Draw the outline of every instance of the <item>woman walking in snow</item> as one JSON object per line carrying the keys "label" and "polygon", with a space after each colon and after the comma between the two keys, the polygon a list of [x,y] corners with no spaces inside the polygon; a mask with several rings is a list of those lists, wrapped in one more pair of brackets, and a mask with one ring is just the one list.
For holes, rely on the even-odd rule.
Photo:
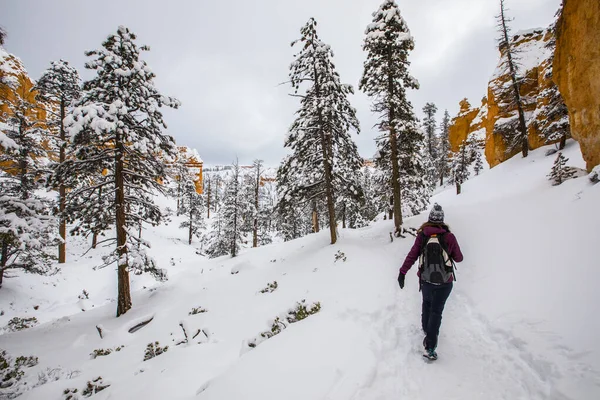
{"label": "woman walking in snow", "polygon": [[423,342],[426,352],[424,356],[433,360],[437,359],[436,349],[443,310],[447,299],[451,292],[455,278],[453,264],[464,259],[455,236],[444,222],[444,213],[442,207],[436,203],[430,213],[428,221],[419,228],[415,242],[407,256],[400,270],[398,281],[400,288],[404,289],[405,276],[418,258],[421,258],[418,273],[423,300],[422,307],[422,328],[426,336]]}

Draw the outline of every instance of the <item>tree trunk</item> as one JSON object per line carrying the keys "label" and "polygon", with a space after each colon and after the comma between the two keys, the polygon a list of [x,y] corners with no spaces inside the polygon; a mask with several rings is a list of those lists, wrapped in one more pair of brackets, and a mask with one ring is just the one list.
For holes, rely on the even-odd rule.
{"label": "tree trunk", "polygon": [[189,245],[193,244],[192,243],[193,227],[193,211],[191,199],[190,198],[190,203],[189,208],[190,206],[189,219]]}
{"label": "tree trunk", "polygon": [[516,75],[517,73],[515,64],[513,58],[511,46],[508,34],[508,30],[504,13],[504,5],[501,1],[501,20],[504,39],[506,46],[506,52],[508,61],[509,71],[512,83],[512,86],[518,111],[519,119],[519,129],[521,132],[521,144],[523,157],[527,157],[529,148],[527,129],[526,124],[518,80]]}
{"label": "tree trunk", "polygon": [[458,196],[461,192],[461,183],[457,181],[456,182],[456,193]]}
{"label": "tree trunk", "polygon": [[208,182],[207,201],[207,217],[209,220],[210,216],[210,210],[211,202],[210,204],[211,196],[211,180],[209,177]]}
{"label": "tree trunk", "polygon": [[567,140],[566,134],[562,133],[564,134],[562,135],[559,143],[559,150],[563,150],[565,148],[566,144],[566,138]]}
{"label": "tree trunk", "polygon": [[115,183],[116,187],[115,201],[116,217],[117,249],[117,253],[119,257],[118,264],[118,300],[117,317],[126,313],[132,306],[127,258],[127,233],[125,228],[126,218],[126,208],[124,190],[125,190],[123,173],[124,169],[124,146],[120,140],[119,134],[117,134],[116,149]]}
{"label": "tree trunk", "polygon": [[394,216],[394,196],[392,195],[389,200],[388,215],[389,213],[388,218],[390,220],[392,220]]}
{"label": "tree trunk", "polygon": [[[331,163],[332,157],[331,140],[327,140],[329,135],[323,130],[323,121],[322,110],[319,106],[318,111],[318,126],[323,160],[325,187],[326,200],[328,210],[331,244],[335,244],[337,242],[336,221],[335,212],[334,193],[332,183],[332,168]],[[317,98],[320,99],[319,75],[315,65],[313,65],[315,84],[315,93]]]}
{"label": "tree trunk", "polygon": [[231,246],[232,257],[236,257],[236,248],[237,230],[237,226],[238,204],[238,189],[239,191],[238,184],[238,172],[236,172],[235,180],[236,179],[235,187],[234,214],[233,234]]}
{"label": "tree trunk", "polygon": [[343,208],[342,215],[342,228],[345,229],[346,227],[346,208],[345,203]]}
{"label": "tree trunk", "polygon": [[[399,178],[398,154],[396,132],[394,123],[395,117],[395,107],[391,104],[389,104],[388,123],[390,131],[391,161],[392,167],[392,179],[393,201],[394,199],[393,209],[395,232],[400,232],[400,228],[403,222],[402,220],[401,205],[401,192]],[[394,93],[394,76],[389,72],[388,79],[388,87],[389,97],[393,99]],[[391,71],[392,61],[392,49],[391,46],[388,50],[388,63],[389,71]]]}
{"label": "tree trunk", "polygon": [[[61,264],[66,262],[66,220],[64,216],[64,213],[66,205],[66,187],[62,183],[59,187],[59,209],[60,213],[59,222],[59,234],[63,242],[58,245],[58,262]],[[66,143],[65,145],[66,138],[64,126],[65,111],[66,105],[64,99],[61,99],[60,108],[60,149],[59,160],[62,164],[66,158]]]}
{"label": "tree trunk", "polygon": [[321,230],[320,229],[318,214],[317,208],[316,199],[313,199],[313,207],[312,214],[313,230],[316,234],[317,233]]}
{"label": "tree trunk", "polygon": [[254,216],[253,227],[253,247],[258,247],[258,217],[259,199],[259,195],[260,173],[260,165],[257,165],[255,188],[255,211],[256,215]]}
{"label": "tree trunk", "polygon": [[5,238],[2,242],[2,246],[0,260],[0,288],[2,287],[5,268],[8,261],[8,242]]}

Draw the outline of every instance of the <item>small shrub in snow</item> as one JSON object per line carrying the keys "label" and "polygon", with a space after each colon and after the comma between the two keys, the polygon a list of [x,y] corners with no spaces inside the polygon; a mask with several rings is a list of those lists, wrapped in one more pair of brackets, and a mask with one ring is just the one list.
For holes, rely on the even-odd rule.
{"label": "small shrub in snow", "polygon": [[305,300],[302,300],[302,302],[297,303],[296,308],[288,312],[287,322],[292,323],[297,322],[306,318],[311,315],[313,315],[320,311],[321,307],[320,302],[317,302],[308,307],[305,304]]}
{"label": "small shrub in snow", "polygon": [[156,341],[156,342],[148,344],[145,352],[144,361],[146,361],[158,356],[168,351],[168,346],[166,346],[161,348],[158,341]]}
{"label": "small shrub in snow", "polygon": [[110,348],[104,349],[95,349],[90,355],[92,359],[96,359],[97,357],[110,355],[113,351],[118,352],[124,347],[126,346],[122,345],[117,347],[114,350]]}
{"label": "small shrub in snow", "polygon": [[273,282],[268,284],[267,287],[266,287],[259,292],[261,293],[271,293],[275,291],[278,287],[278,285],[277,281],[275,281]]}
{"label": "small shrub in snow", "polygon": [[78,295],[78,298],[82,300],[87,299],[89,299],[89,293],[84,289],[80,295]]}
{"label": "small shrub in snow", "polygon": [[101,376],[98,377],[92,381],[88,381],[87,384],[86,388],[82,391],[82,395],[85,397],[89,397],[109,387],[111,385],[109,384],[105,384]]}
{"label": "small shrub in snow", "polygon": [[19,331],[30,328],[38,324],[38,321],[36,317],[26,318],[13,317],[8,323],[6,327],[7,330],[12,332]]}
{"label": "small shrub in snow", "polygon": [[27,387],[27,382],[22,380],[25,374],[23,370],[25,368],[30,368],[36,366],[38,363],[38,358],[33,356],[26,357],[24,356],[20,356],[15,359],[9,355],[5,350],[0,350],[0,398],[14,399],[30,388]]}
{"label": "small shrub in snow", "polygon": [[347,259],[345,253],[341,252],[339,249],[338,251],[335,255],[335,262],[342,260],[344,263]]}
{"label": "small shrub in snow", "polygon": [[207,311],[207,310],[201,307],[194,307],[188,314],[189,316],[199,314],[208,312]]}
{"label": "small shrub in snow", "polygon": [[307,318],[309,316],[315,314],[320,311],[321,307],[320,302],[316,302],[307,307],[305,300],[297,303],[295,307],[289,310],[285,315],[276,317],[272,322],[270,330],[261,333],[256,337],[248,342],[249,348],[254,348],[262,342],[280,333],[287,328],[290,324],[295,323]]}
{"label": "small shrub in snow", "polygon": [[565,181],[572,178],[575,175],[576,171],[575,169],[566,165],[566,163],[569,159],[565,157],[560,151],[548,176],[549,180],[552,181],[554,186],[560,185]]}
{"label": "small shrub in snow", "polygon": [[63,392],[63,400],[79,400],[80,398],[77,387],[72,389],[65,389]]}

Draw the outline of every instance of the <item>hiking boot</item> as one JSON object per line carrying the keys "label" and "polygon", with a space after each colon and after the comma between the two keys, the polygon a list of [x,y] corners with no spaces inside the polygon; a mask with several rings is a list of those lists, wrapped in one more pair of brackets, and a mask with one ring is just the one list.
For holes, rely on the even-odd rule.
{"label": "hiking boot", "polygon": [[436,351],[433,349],[426,349],[425,353],[422,355],[426,358],[430,360],[437,360],[438,357]]}

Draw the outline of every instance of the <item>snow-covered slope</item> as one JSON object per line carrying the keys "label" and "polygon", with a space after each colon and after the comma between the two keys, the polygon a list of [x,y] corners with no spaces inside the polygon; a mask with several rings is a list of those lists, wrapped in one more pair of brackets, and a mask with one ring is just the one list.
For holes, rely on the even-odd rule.
{"label": "snow-covered slope", "polygon": [[[384,220],[360,230],[341,230],[339,244],[330,246],[326,231],[290,242],[244,251],[238,258],[203,259],[185,244],[185,232],[176,228],[178,221],[145,234],[154,244],[153,253],[169,271],[171,280],[164,284],[151,284],[150,278],[135,277],[134,309],[118,319],[114,317],[115,273],[109,270],[91,271],[98,253],[72,260],[61,274],[41,280],[26,275],[7,282],[0,292],[0,304],[6,312],[0,321],[4,325],[9,317],[35,315],[45,324],[0,336],[0,347],[14,356],[36,355],[40,364],[24,369],[29,387],[36,385],[40,371],[60,367],[61,371],[45,374],[61,378],[25,392],[22,399],[61,399],[66,388],[82,388],[97,376],[111,386],[95,395],[94,399],[305,399],[595,399],[600,397],[600,324],[594,316],[599,296],[596,281],[600,185],[593,186],[585,176],[554,187],[545,179],[555,157],[545,157],[543,147],[524,159],[517,157],[463,184],[463,194],[457,197],[451,187],[433,198],[442,205],[466,257],[459,266],[458,281],[446,307],[439,347],[440,360],[433,364],[424,363],[420,354],[420,298],[414,267],[407,276],[407,287],[400,292],[396,280],[398,269],[413,242],[411,238],[389,241],[390,222]],[[307,303],[320,302],[321,310],[251,349],[247,343],[271,327],[272,320],[305,299]],[[157,341],[169,351],[143,362],[146,344]],[[577,143],[570,141],[564,153],[574,166],[583,166]],[[86,288],[94,305],[82,313],[76,295]],[[90,352],[125,345],[120,351],[92,360]],[[415,228],[427,218],[424,213],[406,222]],[[153,317],[148,325],[130,334],[127,329]],[[273,293],[259,292],[274,280],[279,284]],[[189,336],[200,333],[186,344],[175,345],[185,337],[180,323]],[[206,312],[189,316],[193,307],[203,307]],[[101,325],[106,336],[101,340],[95,326]],[[30,307],[40,302],[37,312]]]}

